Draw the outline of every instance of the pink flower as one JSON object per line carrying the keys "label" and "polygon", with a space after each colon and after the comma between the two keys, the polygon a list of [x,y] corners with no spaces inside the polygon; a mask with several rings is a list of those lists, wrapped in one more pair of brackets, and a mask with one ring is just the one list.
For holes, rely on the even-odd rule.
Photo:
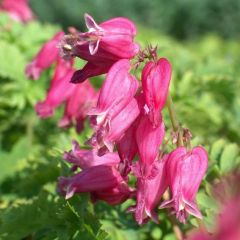
{"label": "pink flower", "polygon": [[107,165],[97,165],[99,166],[94,166],[85,169],[75,175],[71,177],[60,177],[58,184],[58,188],[59,192],[63,195],[65,195],[65,198],[68,199],[72,197],[75,193],[92,192],[99,191],[103,191],[106,189],[111,189],[117,186],[123,181],[122,177],[114,167]]}
{"label": "pink flower", "polygon": [[66,61],[62,59],[58,59],[57,65],[53,79],[52,79],[50,88],[44,101],[42,102],[37,103],[35,108],[38,115],[42,118],[47,118],[53,115],[54,113],[55,108],[56,108],[69,98],[72,93],[74,89],[75,85],[71,84],[69,81],[74,71],[70,62],[66,62]]}
{"label": "pink flower", "polygon": [[223,208],[219,214],[216,220],[216,224],[213,232],[210,234],[200,231],[192,235],[189,239],[190,240],[236,240],[240,239],[240,207],[239,203],[240,199],[239,196],[235,198],[228,201]]}
{"label": "pink flower", "polygon": [[36,80],[41,76],[42,71],[50,67],[59,57],[57,46],[60,40],[64,35],[64,32],[57,32],[52,39],[45,43],[36,56],[32,61],[32,62],[27,65],[25,70],[27,77]]}
{"label": "pink flower", "polygon": [[99,96],[96,108],[92,109],[88,115],[93,115],[92,120],[93,124],[97,126],[103,124],[109,124],[112,118],[122,110],[129,102],[135,94],[138,88],[138,82],[133,76],[129,74],[130,64],[129,60],[123,59],[114,64],[108,73],[106,79],[103,84],[100,90]]}
{"label": "pink flower", "polygon": [[131,212],[135,212],[135,218],[138,224],[142,224],[146,223],[149,218],[151,218],[156,222],[158,222],[158,214],[154,211],[158,204],[164,192],[166,191],[168,184],[166,176],[166,167],[167,155],[163,159],[155,161],[150,167],[151,171],[149,176],[144,176],[142,175],[140,163],[136,164],[133,168],[134,173],[137,178],[137,202],[136,206],[132,207],[127,211]]}
{"label": "pink flower", "polygon": [[87,64],[83,69],[76,72],[73,77],[71,81],[75,83],[84,81],[88,77],[99,75],[107,72],[114,63],[120,59],[131,59],[138,53],[139,49],[139,45],[133,42],[133,39],[136,34],[136,28],[133,22],[125,18],[117,18],[111,19],[98,25],[91,16],[85,13],[85,22],[89,32],[67,35],[63,40],[61,46],[61,50],[63,57],[67,58],[72,57],[78,57],[89,62]]}
{"label": "pink flower", "polygon": [[99,127],[92,137],[88,142],[89,144],[98,149],[98,155],[103,155],[108,151],[112,152],[113,150],[114,144],[120,140],[123,136],[126,130],[128,129],[138,116],[140,112],[137,101],[134,97],[119,113],[112,118],[110,123],[109,124],[109,125]]}
{"label": "pink flower", "polygon": [[198,189],[206,171],[208,166],[208,159],[207,152],[201,147],[194,147],[189,153],[185,147],[179,147],[171,153],[168,159],[167,166],[167,170],[169,185],[172,195],[172,199],[161,204],[161,208],[173,207],[177,217],[179,221],[185,223],[187,218],[188,214],[191,214],[198,218],[203,218],[196,204],[195,199]]}
{"label": "pink flower", "polygon": [[59,121],[58,126],[61,127],[68,127],[72,125],[72,124],[76,124],[76,128],[78,133],[82,131],[85,118],[86,119],[88,111],[94,106],[96,105],[97,99],[97,92],[93,87],[89,81],[88,80],[81,84],[79,84],[74,86],[74,90],[73,91],[67,100],[66,104],[63,118]]}
{"label": "pink flower", "polygon": [[171,66],[167,59],[163,58],[160,58],[157,62],[149,61],[145,66],[142,72],[142,85],[143,91],[145,98],[145,100],[150,112],[149,115],[151,121],[154,126],[156,126],[161,123],[161,116],[159,113],[163,108],[165,104],[167,98],[169,85],[171,77]]}
{"label": "pink flower", "polygon": [[0,11],[4,11],[8,12],[8,13],[13,20],[20,22],[27,22],[33,20],[34,16],[29,6],[28,5],[28,0],[2,0],[0,4]]}
{"label": "pink flower", "polygon": [[112,67],[108,73],[106,78],[100,91],[98,100],[96,108],[92,109],[88,114],[93,116],[91,116],[91,122],[94,128],[95,128],[95,132],[89,143],[93,146],[99,149],[99,150],[103,148],[105,153],[107,149],[111,151],[113,147],[112,143],[119,140],[128,127],[129,127],[139,114],[139,110],[137,101],[133,98],[138,88],[138,82],[133,76],[129,74],[130,64],[129,60],[123,59],[115,63]]}
{"label": "pink flower", "polygon": [[[96,189],[91,189],[91,186],[89,186],[89,190],[85,192],[90,192],[91,198],[94,203],[99,200],[105,201],[110,204],[113,205],[119,204],[131,197],[133,193],[133,189],[130,188],[125,181],[117,171],[116,169],[120,161],[120,159],[117,153],[107,153],[102,157],[98,157],[96,150],[82,150],[76,141],[73,141],[72,150],[64,153],[64,159],[73,165],[72,170],[76,170],[79,166],[83,171],[81,172],[86,172],[87,169],[93,169],[97,166],[101,166],[105,167],[107,166],[112,167],[114,173],[119,181],[115,184],[111,185],[104,185],[103,189],[97,185]],[[64,177],[62,181],[60,178],[59,189],[61,193],[67,195],[67,199],[73,194],[68,195],[66,191],[68,184],[69,184]],[[75,176],[76,180],[76,185],[80,184],[81,178]],[[104,177],[106,176],[101,176],[103,177],[98,181],[104,181],[109,179]],[[86,181],[85,185],[92,184]],[[86,191],[77,189],[79,190],[73,193],[77,192]],[[88,187],[86,186],[85,189]],[[92,176],[95,177],[95,175]]]}
{"label": "pink flower", "polygon": [[158,158],[159,150],[161,144],[164,138],[165,133],[163,120],[155,129],[152,125],[147,115],[142,115],[140,119],[140,121],[136,131],[136,140],[138,148],[138,152],[139,152],[142,175],[144,176],[148,176],[150,171],[151,171],[151,167],[154,161]]}
{"label": "pink flower", "polygon": [[73,164],[73,168],[78,167],[82,169],[90,168],[91,167],[101,165],[105,165],[116,166],[120,161],[118,154],[114,153],[108,153],[103,156],[105,157],[100,157],[98,156],[96,151],[94,150],[86,150],[80,149],[80,147],[76,141],[72,141],[72,150],[69,151],[64,153],[64,159],[70,163]]}

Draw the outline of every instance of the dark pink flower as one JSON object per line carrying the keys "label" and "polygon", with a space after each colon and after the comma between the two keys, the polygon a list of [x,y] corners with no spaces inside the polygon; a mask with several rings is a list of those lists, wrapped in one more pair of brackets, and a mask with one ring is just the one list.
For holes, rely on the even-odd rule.
{"label": "dark pink flower", "polygon": [[10,16],[10,17],[16,21],[21,22],[26,22],[30,21],[34,19],[34,16],[28,4],[28,0],[2,0],[0,4],[0,11],[7,11]]}
{"label": "dark pink flower", "polygon": [[97,149],[98,149],[98,153],[100,156],[105,154],[105,153],[109,151],[112,152],[113,150],[114,144],[120,140],[123,136],[126,130],[128,129],[138,116],[140,112],[137,101],[134,97],[128,104],[116,115],[112,118],[110,123],[108,125],[102,126],[97,129],[92,137],[88,142],[91,145]]}
{"label": "dark pink flower", "polygon": [[36,56],[32,61],[32,62],[27,65],[25,70],[27,77],[31,79],[36,80],[41,76],[42,71],[50,67],[59,57],[57,46],[59,43],[60,39],[64,36],[64,32],[59,32],[55,34],[53,38],[45,43]]}
{"label": "dark pink flower", "polygon": [[[113,167],[114,176],[118,176],[119,181],[115,184],[108,186],[103,185],[103,189],[97,185],[96,189],[91,189],[91,186],[89,186],[89,190],[85,192],[90,192],[92,201],[95,202],[100,200],[105,201],[110,204],[113,205],[119,204],[131,197],[133,193],[133,189],[130,188],[125,181],[117,171],[118,166],[120,159],[117,153],[107,153],[102,157],[98,157],[96,150],[85,150],[81,149],[76,141],[73,141],[72,150],[64,153],[64,159],[73,165],[72,170],[79,168],[86,172],[86,169],[92,169],[97,166],[104,166],[104,167],[108,166]],[[59,186],[61,194],[66,194],[65,190],[62,191],[63,188],[66,189],[65,186],[66,179],[60,181]],[[76,180],[76,185],[81,182],[81,178],[75,176]],[[103,177],[98,181],[105,181],[105,176],[101,176]],[[92,183],[86,181],[85,184],[87,185]],[[80,192],[79,187],[77,192]],[[71,193],[68,197],[72,196]],[[95,177],[95,175],[92,176]]]}
{"label": "dark pink flower", "polygon": [[101,124],[107,121],[111,121],[111,118],[120,112],[129,102],[135,94],[138,88],[138,82],[133,76],[129,74],[130,68],[130,64],[129,60],[124,59],[120,60],[112,66],[106,77],[106,79],[103,84],[100,90],[99,96],[96,108],[95,108],[89,113],[94,116],[94,120],[96,125]]}
{"label": "dark pink flower", "polygon": [[67,58],[72,57],[78,57],[87,61],[88,61],[87,65],[81,70],[76,72],[73,77],[71,81],[75,83],[84,81],[88,77],[99,75],[107,72],[114,63],[120,59],[131,59],[138,53],[139,49],[139,44],[134,43],[133,39],[136,34],[136,28],[133,22],[125,18],[117,18],[111,19],[98,25],[91,16],[85,13],[85,22],[89,32],[83,33],[76,33],[71,35],[67,35],[63,40],[61,46],[61,50],[63,57]]}
{"label": "dark pink flower", "polygon": [[135,213],[135,218],[138,224],[142,224],[146,223],[149,218],[151,218],[156,222],[158,222],[158,214],[154,211],[157,206],[158,205],[163,194],[166,191],[168,184],[166,176],[166,167],[167,155],[162,159],[158,160],[150,165],[151,171],[148,176],[142,175],[141,168],[140,164],[138,162],[133,168],[133,172],[137,178],[137,202],[136,206],[132,207],[127,211]]}
{"label": "dark pink flower", "polygon": [[65,60],[61,59],[59,59],[57,63],[57,67],[56,67],[54,76],[51,82],[51,85],[49,89],[46,97],[44,101],[42,102],[37,103],[35,108],[38,115],[42,118],[47,118],[53,115],[54,113],[55,108],[56,108],[69,98],[72,93],[74,89],[75,85],[71,84],[69,81],[74,71],[70,62],[66,62]]}
{"label": "dark pink flower", "polygon": [[154,161],[158,158],[159,150],[161,144],[164,138],[165,133],[164,124],[162,120],[161,124],[154,128],[150,121],[148,117],[148,115],[142,115],[140,119],[139,124],[136,131],[136,140],[138,148],[140,159],[142,175],[144,176],[148,176],[150,171],[151,171],[151,167]]}
{"label": "dark pink flower", "polygon": [[171,78],[171,66],[167,59],[163,58],[160,58],[157,62],[149,61],[145,66],[142,72],[142,85],[143,91],[145,98],[146,103],[149,109],[149,116],[151,121],[154,126],[156,126],[161,123],[161,117],[160,112],[163,108],[165,104],[167,98],[169,85]]}
{"label": "dark pink flower", "polygon": [[70,163],[73,164],[73,168],[78,167],[82,169],[90,168],[91,167],[101,165],[106,165],[115,166],[120,163],[120,159],[117,153],[106,153],[103,158],[98,156],[96,151],[94,150],[85,150],[81,149],[77,142],[73,140],[72,146],[72,150],[69,151],[64,153],[64,159]]}
{"label": "dark pink flower", "polygon": [[165,208],[172,207],[176,213],[176,217],[180,220],[178,221],[185,223],[188,215],[189,214],[193,215],[198,218],[203,218],[196,204],[195,199],[198,189],[203,178],[206,172],[208,165],[208,159],[207,152],[201,147],[194,147],[189,153],[185,147],[179,147],[171,153],[168,159],[167,166],[167,172],[170,190],[172,195],[172,199],[164,202],[161,204],[161,208]]}
{"label": "dark pink flower", "polygon": [[89,142],[91,145],[99,149],[103,148],[112,151],[113,142],[120,140],[123,134],[136,118],[138,116],[139,112],[138,104],[134,98],[134,96],[138,88],[138,82],[133,76],[129,74],[130,66],[129,60],[123,59],[113,65],[108,74],[106,78],[100,91],[98,100],[96,108],[93,108],[88,114],[93,116],[91,116],[91,122],[95,130],[95,132],[92,138]]}
{"label": "dark pink flower", "polygon": [[98,95],[96,90],[93,87],[89,81],[88,80],[81,84],[79,84],[74,86],[74,90],[73,91],[67,100],[66,104],[63,118],[59,121],[58,126],[61,127],[68,127],[72,125],[76,125],[77,132],[79,133],[82,131],[84,122],[87,116],[87,114],[92,107],[96,105]]}
{"label": "dark pink flower", "polygon": [[123,179],[116,169],[114,167],[107,165],[97,165],[99,166],[94,166],[85,169],[75,175],[71,177],[60,177],[58,184],[58,188],[59,192],[63,195],[65,195],[65,198],[68,199],[72,197],[75,193],[92,192],[99,191],[103,191],[106,189],[111,189],[117,186],[122,182],[123,182]]}

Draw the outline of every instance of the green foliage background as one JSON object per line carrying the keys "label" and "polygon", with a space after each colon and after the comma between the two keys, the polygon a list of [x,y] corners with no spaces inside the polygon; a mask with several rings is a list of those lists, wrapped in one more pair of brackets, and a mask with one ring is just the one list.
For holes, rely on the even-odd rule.
{"label": "green foliage background", "polygon": [[[74,129],[64,130],[57,128],[56,124],[63,109],[59,109],[53,118],[45,120],[39,120],[34,111],[34,104],[43,98],[51,77],[52,69],[44,73],[38,82],[28,81],[24,75],[24,66],[34,55],[45,41],[49,39],[60,27],[34,22],[24,26],[9,20],[3,13],[0,17],[0,81],[1,85],[0,106],[0,239],[9,239],[13,240],[26,239],[79,239],[83,240],[94,239],[98,240],[111,239],[117,240],[132,239],[150,240],[161,239],[168,240],[175,239],[170,222],[165,211],[159,213],[161,221],[159,225],[150,222],[144,226],[139,227],[135,224],[131,215],[125,213],[126,208],[133,202],[129,201],[121,206],[110,207],[103,203],[99,203],[94,206],[88,203],[88,195],[77,196],[69,201],[60,198],[56,192],[56,181],[59,176],[68,174],[69,170],[62,160],[62,152],[70,148],[71,139],[78,139],[82,144],[89,134],[89,128],[80,137],[75,133]],[[210,164],[209,170],[198,197],[198,202],[204,215],[204,220],[208,228],[212,228],[217,207],[210,193],[211,183],[238,166],[240,161],[239,149],[240,103],[239,91],[240,87],[240,44],[232,39],[227,41],[215,35],[207,35],[197,40],[180,43],[170,37],[160,34],[156,31],[138,25],[139,33],[137,39],[143,47],[150,42],[159,46],[159,54],[170,59],[173,66],[173,78],[171,86],[171,93],[175,103],[178,116],[184,127],[190,128],[193,134],[193,144],[203,144],[209,151]],[[192,228],[196,223],[192,217],[189,224],[180,227],[185,232]],[[165,125],[170,129],[170,123],[166,110],[164,110]]]}
{"label": "green foliage background", "polygon": [[83,27],[83,21],[82,17],[85,12],[91,14],[100,22],[109,18],[119,16],[125,16],[149,27],[154,28],[160,32],[169,34],[179,39],[183,39],[201,36],[203,33],[213,32],[221,36],[229,38],[240,38],[239,26],[240,18],[240,0],[220,0],[216,1],[208,0],[172,0],[168,1],[164,0],[153,0],[149,1],[143,0],[72,0],[40,0],[30,0],[32,7],[42,21],[59,23],[65,27],[72,25],[78,27]]}

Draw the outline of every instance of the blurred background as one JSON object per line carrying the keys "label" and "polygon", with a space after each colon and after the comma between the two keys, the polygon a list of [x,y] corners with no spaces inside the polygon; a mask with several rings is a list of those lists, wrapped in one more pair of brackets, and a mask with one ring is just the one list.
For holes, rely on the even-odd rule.
{"label": "blurred background", "polygon": [[162,0],[153,0],[149,1],[141,0],[93,0],[40,0],[30,0],[30,4],[40,20],[44,22],[51,22],[60,24],[65,28],[72,25],[82,29],[84,26],[82,16],[86,12],[95,17],[99,23],[106,19],[118,16],[124,16],[130,18],[139,24],[156,29],[159,32],[168,34],[178,39],[182,39],[195,38],[210,32],[225,38],[238,38],[240,33],[239,27],[240,17],[240,0],[220,0],[216,1],[206,0],[172,0],[168,1]]}

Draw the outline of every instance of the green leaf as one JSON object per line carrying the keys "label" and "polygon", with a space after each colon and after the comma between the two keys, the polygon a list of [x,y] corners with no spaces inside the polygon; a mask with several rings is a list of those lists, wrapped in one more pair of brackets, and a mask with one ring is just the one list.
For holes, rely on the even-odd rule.
{"label": "green leaf", "polygon": [[237,161],[237,157],[239,153],[239,147],[238,145],[233,143],[234,144],[230,144],[225,147],[221,156],[220,161],[220,167],[222,171],[223,172],[225,173],[230,171],[237,167],[238,162]]}

